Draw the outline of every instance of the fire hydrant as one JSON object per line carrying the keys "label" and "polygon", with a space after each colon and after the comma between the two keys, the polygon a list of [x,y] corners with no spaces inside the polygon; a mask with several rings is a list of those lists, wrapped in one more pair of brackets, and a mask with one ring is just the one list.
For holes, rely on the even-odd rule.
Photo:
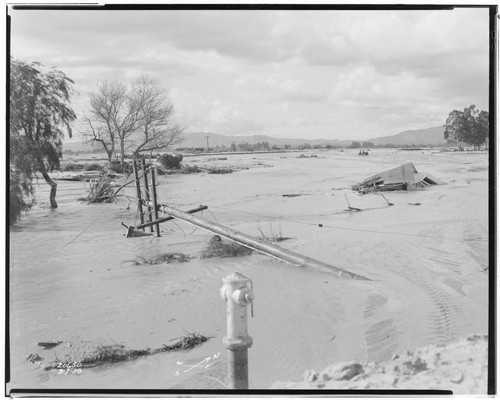
{"label": "fire hydrant", "polygon": [[252,344],[252,338],[247,333],[247,306],[252,303],[254,298],[252,288],[247,285],[252,284],[250,279],[239,273],[236,272],[222,279],[223,285],[220,291],[222,299],[226,301],[227,307],[227,335],[223,339],[223,343],[228,350],[228,373],[229,387],[232,389],[248,389],[248,349]]}

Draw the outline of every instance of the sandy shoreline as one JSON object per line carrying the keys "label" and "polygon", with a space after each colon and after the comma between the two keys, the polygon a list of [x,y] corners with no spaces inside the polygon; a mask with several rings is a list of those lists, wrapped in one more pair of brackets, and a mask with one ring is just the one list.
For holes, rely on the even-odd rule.
{"label": "sandy shoreline", "polygon": [[432,345],[398,355],[394,355],[391,360],[378,363],[361,364],[356,362],[348,363],[340,363],[329,366],[319,373],[309,370],[304,373],[304,382],[278,382],[272,385],[271,389],[310,389],[314,390],[327,389],[372,389],[443,390],[451,390],[454,395],[475,394],[486,394],[488,371],[487,355],[488,349],[488,336],[474,335],[445,345]]}

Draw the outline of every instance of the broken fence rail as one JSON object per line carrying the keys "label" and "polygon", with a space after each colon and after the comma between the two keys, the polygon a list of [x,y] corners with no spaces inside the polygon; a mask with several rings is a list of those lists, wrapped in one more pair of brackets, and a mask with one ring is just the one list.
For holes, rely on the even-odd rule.
{"label": "broken fence rail", "polygon": [[[158,220],[153,221],[144,223],[139,225],[135,227],[132,228],[136,229],[140,229],[148,227],[157,224],[169,221],[174,219],[176,218],[172,216],[168,216],[168,217],[158,219]],[[198,207],[184,212],[190,214],[202,211],[208,209],[208,207],[203,205],[201,205]],[[157,210],[162,210],[163,205],[157,205]]]}

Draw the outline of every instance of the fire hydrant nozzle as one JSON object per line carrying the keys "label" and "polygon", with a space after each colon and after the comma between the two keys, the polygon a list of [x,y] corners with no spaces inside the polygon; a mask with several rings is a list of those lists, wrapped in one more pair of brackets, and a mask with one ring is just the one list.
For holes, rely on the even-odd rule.
{"label": "fire hydrant nozzle", "polygon": [[238,304],[244,306],[246,306],[250,304],[254,298],[250,288],[246,287],[245,288],[236,290],[231,294],[231,299]]}

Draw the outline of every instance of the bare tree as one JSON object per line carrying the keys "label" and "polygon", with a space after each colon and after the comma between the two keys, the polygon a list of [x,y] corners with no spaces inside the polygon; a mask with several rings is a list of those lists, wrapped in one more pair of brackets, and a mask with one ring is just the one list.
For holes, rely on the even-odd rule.
{"label": "bare tree", "polygon": [[141,76],[134,84],[129,86],[117,81],[113,82],[105,81],[98,86],[97,90],[89,95],[90,104],[88,114],[84,116],[83,120],[85,127],[84,135],[92,141],[100,143],[106,152],[110,162],[115,153],[118,151],[123,165],[126,151],[131,149],[135,158],[142,152],[160,150],[179,142],[184,129],[173,123],[172,119],[174,112],[173,106],[167,99],[162,88],[156,80]]}
{"label": "bare tree", "polygon": [[84,115],[83,121],[86,128],[84,133],[85,137],[91,141],[101,144],[108,156],[108,160],[111,161],[115,151],[118,136],[116,127],[118,124],[117,118],[123,105],[126,92],[126,87],[118,82],[112,82],[104,81],[98,86],[97,90],[89,94],[89,115]]}
{"label": "bare tree", "polygon": [[164,90],[157,81],[142,75],[135,84],[134,89],[134,95],[136,98],[136,104],[140,104],[140,112],[139,116],[140,126],[140,138],[137,142],[138,144],[133,152],[135,158],[137,158],[141,152],[149,152],[150,154],[154,151],[162,150],[171,145],[178,144],[182,139],[182,132],[186,129],[178,125],[173,122],[174,110],[173,104],[166,98]]}

